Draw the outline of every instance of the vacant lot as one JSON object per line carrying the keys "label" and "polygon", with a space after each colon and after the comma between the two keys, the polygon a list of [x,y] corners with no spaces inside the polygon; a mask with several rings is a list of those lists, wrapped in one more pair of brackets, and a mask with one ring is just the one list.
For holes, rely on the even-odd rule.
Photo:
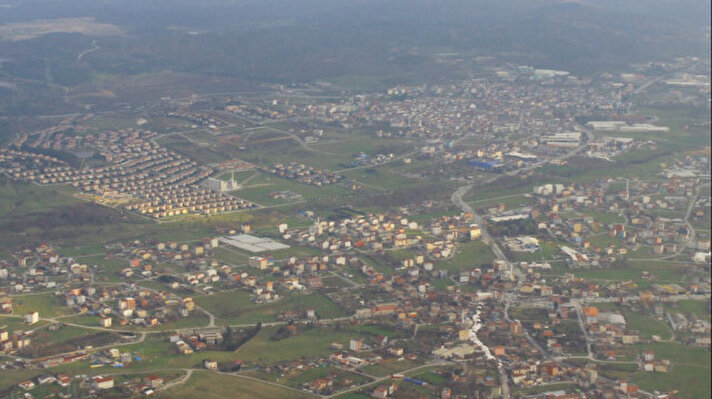
{"label": "vacant lot", "polygon": [[330,328],[315,328],[309,329],[287,338],[276,341],[269,339],[277,332],[278,327],[264,328],[251,340],[237,350],[235,354],[241,361],[253,363],[266,364],[278,361],[299,359],[305,357],[325,356],[333,351],[331,344],[335,342],[347,346],[350,339],[358,338],[358,335],[348,331],[336,331]]}
{"label": "vacant lot", "polygon": [[70,314],[70,309],[65,306],[65,302],[62,297],[51,294],[38,294],[36,295],[32,295],[18,296],[14,298],[13,307],[14,313],[20,315],[24,315],[31,312],[39,312],[39,317],[51,317]]}
{"label": "vacant lot", "polygon": [[218,318],[218,324],[242,324],[277,321],[279,313],[287,311],[294,312],[300,316],[305,315],[307,309],[314,308],[318,317],[326,319],[344,315],[339,306],[323,295],[317,294],[290,294],[286,297],[276,302],[267,304],[256,304],[250,301],[250,294],[243,291],[230,291],[196,298],[197,303]]}
{"label": "vacant lot", "polygon": [[389,359],[377,364],[368,366],[361,368],[364,372],[374,376],[381,377],[407,370],[421,365],[424,363],[417,361],[413,361],[406,359],[401,360]]}
{"label": "vacant lot", "polygon": [[637,372],[631,375],[630,380],[639,385],[641,389],[651,392],[656,390],[663,392],[673,389],[678,389],[680,398],[705,398],[710,397],[710,359],[709,351],[704,349],[686,346],[674,343],[657,343],[649,345],[641,345],[636,348],[641,352],[645,350],[654,350],[656,358],[663,359],[668,359],[673,363],[672,371],[665,373]]}
{"label": "vacant lot", "polygon": [[297,399],[308,398],[313,398],[317,396],[287,388],[282,388],[246,378],[205,372],[196,372],[191,377],[186,384],[167,391],[160,396],[164,398],[181,399],[192,399],[196,398],[207,399],[246,398],[274,399],[291,398]]}
{"label": "vacant lot", "polygon": [[487,244],[482,241],[475,241],[464,243],[459,245],[456,255],[452,258],[440,263],[435,267],[453,272],[457,272],[466,268],[474,268],[479,267],[484,264],[489,264],[495,260],[495,256]]}

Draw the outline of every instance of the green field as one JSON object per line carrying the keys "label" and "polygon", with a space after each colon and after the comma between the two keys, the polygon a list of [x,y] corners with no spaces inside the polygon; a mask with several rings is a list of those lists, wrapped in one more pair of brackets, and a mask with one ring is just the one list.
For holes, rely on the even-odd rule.
{"label": "green field", "polygon": [[541,250],[533,253],[523,252],[516,252],[510,251],[511,255],[509,258],[514,261],[524,261],[529,262],[549,260],[558,257],[561,252],[559,244],[551,241],[544,241],[540,240],[540,244]]}
{"label": "green field", "polygon": [[651,338],[652,335],[656,335],[666,339],[670,338],[672,336],[672,332],[667,324],[652,317],[632,311],[624,311],[623,314],[626,320],[628,328],[639,331],[642,338]]}
{"label": "green field", "polygon": [[669,312],[679,312],[688,315],[693,315],[700,318],[708,320],[710,319],[709,301],[683,300],[674,303],[665,305],[665,310]]}
{"label": "green field", "polygon": [[291,311],[303,316],[308,308],[314,308],[318,316],[323,319],[344,316],[339,306],[323,295],[317,294],[291,294],[274,303],[262,304],[251,303],[249,293],[242,291],[229,291],[195,298],[197,304],[213,314],[218,318],[217,324],[244,324],[262,322],[277,321],[277,315],[284,311]]}
{"label": "green field", "polygon": [[[656,283],[684,283],[684,274],[688,268],[683,264],[661,262],[629,261],[625,267],[619,268],[597,269],[569,269],[564,266],[560,266],[552,263],[552,270],[545,274],[557,274],[563,271],[575,274],[575,276],[591,280],[602,281],[625,281],[629,280],[635,282],[641,288]],[[645,281],[640,280],[640,276],[643,271],[648,271],[652,276],[651,280]]]}
{"label": "green field", "polygon": [[294,200],[273,199],[268,195],[272,192],[281,191],[290,191],[301,195],[303,200],[315,200],[323,198],[329,198],[355,194],[354,192],[345,188],[336,185],[318,186],[302,183],[297,181],[279,177],[264,173],[261,173],[241,189],[232,193],[235,196],[246,199],[265,206],[295,202]]}
{"label": "green field", "polygon": [[40,321],[32,325],[25,324],[23,317],[0,317],[0,329],[6,330],[10,333],[17,331],[21,331],[36,330],[48,324],[50,322],[44,321]]}
{"label": "green field", "polygon": [[544,385],[538,386],[517,390],[516,389],[516,393],[520,395],[529,395],[542,394],[548,392],[562,390],[568,391],[575,387],[575,384],[566,382],[562,382],[560,383],[551,383]]}
{"label": "green field", "polygon": [[211,258],[230,264],[235,265],[247,264],[249,257],[248,255],[243,255],[242,253],[238,253],[237,250],[221,248],[214,248]]}
{"label": "green field", "polygon": [[44,242],[48,242],[58,247],[68,256],[85,255],[99,249],[99,245],[118,241],[150,238],[167,241],[186,241],[199,239],[215,233],[212,226],[256,220],[266,216],[253,213],[235,213],[205,217],[186,218],[180,222],[158,224],[148,219],[129,214],[123,214],[118,211],[75,198],[73,190],[64,185],[45,186],[23,183],[9,182],[0,175],[0,228],[4,233],[0,246],[3,254],[9,249],[15,250]]}
{"label": "green field", "polygon": [[343,175],[352,180],[362,184],[367,191],[380,191],[397,190],[401,189],[425,186],[428,182],[408,178],[397,175],[391,172],[387,166],[382,166],[378,167],[372,167],[344,172]]}
{"label": "green field", "polygon": [[506,197],[508,198],[514,195],[521,195],[532,192],[532,185],[527,185],[527,186],[501,190],[489,190],[473,189],[469,191],[466,194],[463,199],[469,203],[478,203],[488,201],[497,201],[501,197]]}
{"label": "green field", "polygon": [[351,392],[336,396],[336,398],[341,399],[368,399],[372,398],[369,394],[356,392]]}
{"label": "green field", "polygon": [[[133,326],[121,326],[116,323],[112,324],[113,329],[128,331],[172,331],[178,329],[206,326],[209,322],[209,317],[201,312],[200,310],[196,310],[187,317],[182,317],[175,320],[171,321],[151,327]],[[79,325],[91,327],[96,327],[100,326],[100,320],[99,316],[87,315],[78,315],[62,319],[62,321]]]}
{"label": "green field", "polygon": [[626,219],[625,217],[622,217],[617,214],[609,213],[599,213],[587,211],[582,211],[581,214],[588,216],[592,216],[593,220],[598,222],[604,226],[611,224],[620,223],[625,223]]}
{"label": "green field", "polygon": [[473,241],[471,242],[462,243],[457,246],[456,255],[450,259],[441,262],[437,264],[436,268],[447,270],[451,272],[457,272],[463,269],[479,267],[483,264],[488,264],[495,260],[496,258],[487,244],[482,241]]}
{"label": "green field", "polygon": [[[370,381],[370,379],[366,377],[353,373],[339,369],[331,368],[313,368],[293,376],[288,377],[284,379],[287,384],[294,387],[298,387],[304,384],[319,378],[323,378],[331,376],[342,379],[346,378],[351,380],[358,385],[366,383]],[[277,380],[281,383],[283,381]]]}
{"label": "green field", "polygon": [[525,194],[513,194],[489,199],[484,199],[468,202],[474,209],[485,208],[502,204],[507,209],[514,209],[533,204],[536,202],[534,198],[526,197]]}
{"label": "green field", "polygon": [[54,331],[50,331],[46,328],[39,330],[35,330],[35,335],[33,338],[33,343],[50,343],[48,344],[57,343],[87,335],[95,334],[98,331],[70,326],[64,326]]}
{"label": "green field", "polygon": [[290,398],[299,399],[317,397],[314,395],[287,388],[268,384],[243,377],[215,373],[203,372],[195,372],[185,384],[177,388],[168,390],[158,397],[174,399],[192,399],[196,398],[207,399],[244,398],[277,399]]}
{"label": "green field", "polygon": [[63,256],[72,257],[76,257],[78,262],[86,262],[82,259],[86,256],[91,255],[102,254],[106,252],[103,246],[96,244],[97,245],[77,246],[68,246],[57,248],[57,253]]}
{"label": "green field", "polygon": [[31,312],[38,311],[40,318],[52,317],[70,314],[71,310],[65,305],[65,302],[61,296],[57,296],[53,294],[37,294],[33,295],[26,295],[13,297],[13,313],[19,315],[24,315]]}
{"label": "green field", "polygon": [[412,151],[414,147],[415,143],[407,139],[383,138],[378,138],[371,134],[363,133],[358,133],[354,134],[349,134],[341,139],[336,141],[325,141],[311,145],[316,149],[330,153],[343,154],[343,158],[346,163],[350,162],[362,152],[367,154],[373,156],[379,153],[385,154],[394,153],[395,157],[402,153]]}
{"label": "green field", "polygon": [[636,349],[640,352],[647,350],[654,350],[656,359],[669,359],[672,363],[672,371],[667,373],[637,372],[631,375],[630,380],[639,385],[641,389],[651,392],[656,391],[665,392],[671,389],[677,389],[681,398],[688,399],[705,398],[710,397],[710,355],[708,350],[701,348],[690,347],[674,343],[657,343],[649,345],[639,345]]}
{"label": "green field", "polygon": [[281,340],[275,341],[270,339],[278,329],[277,327],[264,328],[251,340],[237,350],[235,354],[241,361],[253,363],[268,364],[279,361],[319,356],[324,356],[332,352],[331,343],[339,343],[347,347],[350,339],[359,338],[357,334],[347,331],[338,331],[328,328],[313,328]]}
{"label": "green field", "polygon": [[103,273],[96,273],[95,277],[95,281],[112,282],[124,281],[126,279],[118,273],[125,268],[129,267],[130,263],[128,259],[117,258],[107,259],[106,260],[105,255],[97,255],[93,256],[88,256],[77,259],[78,263],[85,264],[91,268],[95,265],[99,266]]}
{"label": "green field", "polygon": [[42,186],[31,184],[16,182],[8,182],[4,177],[0,177],[0,220],[12,215],[25,214],[36,212],[43,212],[51,209],[73,204],[81,203],[82,202],[72,196],[73,190],[66,186]]}
{"label": "green field", "polygon": [[364,372],[374,376],[381,377],[400,372],[422,365],[424,363],[417,361],[412,361],[408,359],[399,360],[393,359],[388,359],[376,364],[367,366],[362,368]]}
{"label": "green field", "polygon": [[[368,383],[371,379],[361,375],[337,368],[331,367],[314,367],[301,370],[297,369],[291,370],[282,375],[278,370],[269,374],[262,372],[256,372],[250,373],[250,375],[264,380],[294,387],[299,389],[304,384],[320,378],[332,378],[337,381],[343,381],[346,379],[353,381],[348,386]],[[344,384],[342,384],[341,390]]]}

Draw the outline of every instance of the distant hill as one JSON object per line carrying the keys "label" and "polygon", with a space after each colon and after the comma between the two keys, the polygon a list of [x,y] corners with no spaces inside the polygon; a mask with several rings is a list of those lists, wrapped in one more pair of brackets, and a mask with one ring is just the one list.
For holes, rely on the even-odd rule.
{"label": "distant hill", "polygon": [[100,49],[84,57],[77,57],[78,53],[92,47],[92,37],[79,34],[55,33],[16,42],[0,41],[0,52],[6,60],[1,69],[15,77],[40,81],[50,76],[55,83],[73,86],[88,81],[97,74],[130,75],[150,73],[159,70],[230,76],[260,82],[298,82],[347,75],[393,76],[418,80],[454,77],[463,71],[436,63],[428,54],[440,51],[453,51],[478,55],[506,55],[508,61],[549,68],[566,69],[578,74],[623,70],[630,63],[667,60],[674,57],[691,55],[709,58],[710,1],[688,0],[353,0],[156,0],[44,0],[39,8],[34,3],[16,0],[1,0],[0,25],[41,19],[93,17],[95,22],[120,27],[126,35],[100,38]]}

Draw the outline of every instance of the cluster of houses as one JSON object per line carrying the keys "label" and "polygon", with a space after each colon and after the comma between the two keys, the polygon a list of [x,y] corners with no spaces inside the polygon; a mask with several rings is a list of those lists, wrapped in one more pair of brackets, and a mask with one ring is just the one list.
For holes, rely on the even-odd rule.
{"label": "cluster of houses", "polygon": [[317,221],[306,230],[286,229],[283,233],[282,238],[309,245],[332,254],[342,254],[352,249],[378,251],[409,248],[423,251],[410,258],[402,259],[398,268],[406,268],[423,265],[432,269],[432,263],[425,260],[449,259],[455,252],[455,246],[458,241],[477,240],[481,234],[481,228],[473,222],[473,214],[467,214],[448,216],[432,219],[429,226],[424,226],[400,214],[368,214],[335,221]]}
{"label": "cluster of houses", "polygon": [[[58,254],[55,249],[46,243],[42,243],[36,247],[13,252],[15,260],[11,262],[0,260],[0,286],[4,286],[9,293],[31,293],[58,287],[58,281],[74,283],[89,282],[91,277],[87,264],[78,264],[75,259]],[[8,311],[4,307],[2,311]]]}
{"label": "cluster of houses", "polygon": [[[659,255],[677,252],[687,248],[693,256],[696,252],[708,253],[710,248],[710,237],[699,237],[691,242],[689,229],[683,218],[694,191],[694,181],[673,180],[665,182],[624,182],[608,181],[576,185],[548,184],[534,188],[534,197],[537,202],[530,214],[537,219],[538,229],[552,235],[558,239],[572,244],[564,253],[568,256],[570,265],[588,267],[607,262],[610,258],[625,257],[632,251],[648,248],[649,253]],[[602,223],[595,214],[609,214],[620,222]],[[613,239],[613,243],[597,244],[595,236],[606,234]],[[617,191],[609,188],[617,182],[622,188]],[[670,216],[670,212],[679,212],[679,217]]]}
{"label": "cluster of houses", "polygon": [[220,127],[227,126],[226,122],[212,115],[202,112],[176,111],[166,113],[168,117],[176,118],[189,121],[197,125],[207,127],[214,129]]}
{"label": "cluster of houses", "polygon": [[592,338],[600,352],[604,352],[614,350],[620,345],[633,345],[641,342],[640,332],[629,329],[623,315],[616,312],[601,312],[596,306],[591,306],[582,308],[582,313],[587,335]]}
{"label": "cluster of houses", "polygon": [[268,194],[270,198],[274,199],[289,200],[299,200],[302,198],[301,194],[292,191],[286,190],[282,190],[284,191],[277,191],[271,192]]}
{"label": "cluster of houses", "polygon": [[231,104],[226,106],[224,110],[260,123],[272,119],[282,119],[291,116],[294,112],[294,108],[291,107],[285,111],[279,110],[289,104],[281,103],[278,100],[274,100],[268,104],[257,103],[255,102],[249,103]]}
{"label": "cluster of houses", "polygon": [[[39,386],[47,386],[55,384],[61,388],[67,388],[72,385],[83,391],[85,390],[98,392],[118,388],[115,377],[108,375],[77,375],[73,378],[65,374],[59,374],[55,375],[41,375],[31,380],[26,380],[17,385],[25,391],[30,391]],[[120,386],[127,389],[129,394],[145,396],[152,396],[164,383],[164,378],[156,374],[147,376],[135,378]],[[63,398],[70,398],[73,396],[68,393],[58,393],[58,397]]]}
{"label": "cluster of houses", "polygon": [[331,171],[323,169],[319,169],[295,162],[285,163],[280,163],[276,164],[271,168],[266,169],[266,171],[277,176],[298,181],[302,183],[320,186],[324,186],[337,183],[343,179],[343,176],[338,175]]}
{"label": "cluster of houses", "polygon": [[66,140],[80,140],[79,147],[105,160],[106,165],[85,167],[81,169],[75,169],[60,163],[53,165],[49,164],[50,158],[41,158],[41,162],[22,162],[18,164],[18,160],[33,156],[23,152],[3,155],[12,159],[0,164],[10,168],[8,172],[13,177],[42,184],[69,184],[89,194],[97,202],[111,204],[123,204],[126,209],[148,216],[158,218],[189,214],[211,214],[234,211],[253,207],[252,203],[239,198],[200,187],[198,183],[207,178],[213,173],[212,169],[198,164],[184,156],[161,147],[154,142],[156,133],[132,129],[106,132],[95,135],[87,135],[77,139],[59,134],[50,137],[60,142],[60,150],[67,151]]}
{"label": "cluster of houses", "polygon": [[[92,113],[82,115],[76,114],[68,116],[61,120],[57,125],[36,131],[20,133],[11,143],[12,147],[18,149],[22,149],[24,145],[33,148],[60,150],[64,148],[73,149],[79,148],[84,138],[83,136],[76,136],[71,134],[65,135],[64,133],[71,130],[78,131],[84,130],[76,125],[93,117]],[[90,141],[92,136],[87,137]]]}
{"label": "cluster of houses", "polygon": [[136,326],[147,327],[156,326],[165,322],[189,316],[195,309],[195,305],[191,297],[181,297],[161,291],[152,291],[145,289],[139,289],[132,283],[109,287],[97,288],[91,286],[80,288],[73,288],[64,293],[66,304],[78,313],[98,316],[100,325],[105,328],[111,327],[115,321],[119,326]]}
{"label": "cluster of houses", "polygon": [[208,329],[183,331],[179,334],[169,336],[169,342],[175,346],[175,350],[180,354],[185,355],[193,353],[195,351],[205,350],[210,347],[214,347],[221,344],[224,340],[224,338],[220,328],[206,328]]}
{"label": "cluster of houses", "polygon": [[355,167],[369,165],[377,166],[393,161],[395,158],[395,154],[391,153],[387,154],[379,153],[371,157],[368,153],[360,152],[349,165],[351,167]]}
{"label": "cluster of houses", "polygon": [[[11,353],[22,350],[29,347],[32,343],[33,330],[25,331],[15,331],[11,333],[4,329],[0,329],[0,353]],[[38,313],[34,312],[29,315],[31,320],[34,320],[34,317],[38,317]],[[31,325],[35,323],[27,323]]]}
{"label": "cluster of houses", "polygon": [[432,139],[447,139],[474,132],[482,134],[493,133],[503,134],[521,132],[534,133],[543,132],[572,131],[575,125],[574,115],[595,110],[608,110],[613,108],[615,99],[609,87],[599,87],[583,81],[569,84],[543,85],[539,82],[511,81],[496,79],[473,79],[447,85],[400,86],[389,89],[387,94],[377,102],[363,99],[350,114],[350,119],[366,123],[388,123],[392,129],[408,130],[409,134]]}
{"label": "cluster of houses", "polygon": [[35,153],[7,148],[2,148],[0,151],[0,173],[4,173],[14,179],[19,180],[30,179],[34,174],[33,170],[43,170],[50,176],[61,176],[64,174],[71,173],[72,168],[68,166],[66,162],[53,156],[40,153]]}

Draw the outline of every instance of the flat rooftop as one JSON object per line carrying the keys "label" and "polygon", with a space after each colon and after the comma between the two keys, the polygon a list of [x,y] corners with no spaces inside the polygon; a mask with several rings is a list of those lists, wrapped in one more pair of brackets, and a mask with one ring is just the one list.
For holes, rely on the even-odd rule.
{"label": "flat rooftop", "polygon": [[271,251],[290,248],[290,246],[276,241],[270,238],[264,238],[246,234],[239,234],[230,236],[220,237],[219,241],[228,245],[253,253],[257,253],[267,251]]}

